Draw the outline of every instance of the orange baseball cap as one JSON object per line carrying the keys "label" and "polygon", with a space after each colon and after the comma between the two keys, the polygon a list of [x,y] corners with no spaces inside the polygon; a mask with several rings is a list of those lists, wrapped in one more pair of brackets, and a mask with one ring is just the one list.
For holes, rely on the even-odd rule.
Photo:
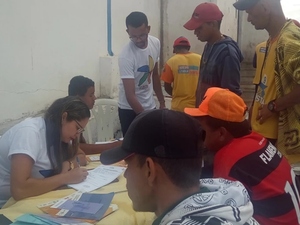
{"label": "orange baseball cap", "polygon": [[184,112],[194,117],[208,116],[225,121],[232,122],[243,122],[245,119],[245,112],[247,111],[247,107],[242,98],[227,89],[218,88],[214,86],[213,88],[209,88],[206,92],[202,102],[198,108],[185,108]]}

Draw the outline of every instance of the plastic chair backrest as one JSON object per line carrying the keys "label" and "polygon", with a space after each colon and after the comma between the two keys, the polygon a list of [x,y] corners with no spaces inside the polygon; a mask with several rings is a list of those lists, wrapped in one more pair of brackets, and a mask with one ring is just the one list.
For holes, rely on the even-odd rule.
{"label": "plastic chair backrest", "polygon": [[[92,129],[91,126],[91,122],[92,124],[95,119],[93,116],[94,115],[91,115],[90,119],[89,120],[89,121],[84,129],[86,130],[83,132],[83,136],[85,139],[85,140],[88,144],[92,144],[94,143],[93,141],[93,137],[91,129]],[[91,113],[92,114],[92,111]]]}
{"label": "plastic chair backrest", "polygon": [[118,104],[116,100],[110,99],[97,99],[94,106],[92,110],[96,123],[97,131],[97,141],[100,142],[111,141],[109,140],[114,139],[114,129],[116,122],[119,123],[118,110]]}

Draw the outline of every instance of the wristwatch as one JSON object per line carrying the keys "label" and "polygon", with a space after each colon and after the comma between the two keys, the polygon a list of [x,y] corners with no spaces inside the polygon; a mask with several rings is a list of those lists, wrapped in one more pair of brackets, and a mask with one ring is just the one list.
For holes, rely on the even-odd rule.
{"label": "wristwatch", "polygon": [[276,102],[275,104],[276,99],[271,101],[268,103],[268,109],[272,112],[276,112]]}

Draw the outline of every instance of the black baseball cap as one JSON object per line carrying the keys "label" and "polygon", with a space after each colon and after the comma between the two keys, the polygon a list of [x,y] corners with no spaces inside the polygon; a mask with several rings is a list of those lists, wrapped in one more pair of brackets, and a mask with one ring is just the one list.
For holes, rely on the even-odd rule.
{"label": "black baseball cap", "polygon": [[260,1],[261,0],[238,0],[237,2],[233,4],[234,7],[239,10],[243,11],[249,9],[255,5],[256,3]]}
{"label": "black baseball cap", "polygon": [[100,156],[100,162],[107,165],[115,163],[127,158],[136,153],[147,156],[168,159],[177,159],[202,158],[202,150],[203,142],[201,138],[202,136],[202,129],[199,122],[192,117],[183,113],[166,109],[161,110],[157,109],[146,111],[137,116],[130,126],[123,140],[122,146],[102,152]]}

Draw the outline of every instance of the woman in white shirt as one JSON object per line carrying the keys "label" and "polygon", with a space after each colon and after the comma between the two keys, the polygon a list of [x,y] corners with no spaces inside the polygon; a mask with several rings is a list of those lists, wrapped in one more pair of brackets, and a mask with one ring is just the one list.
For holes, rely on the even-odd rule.
{"label": "woman in white shirt", "polygon": [[73,184],[81,182],[87,177],[88,173],[86,169],[78,167],[73,161],[78,149],[78,139],[80,135],[84,130],[90,116],[90,112],[86,104],[76,97],[67,97],[56,100],[49,108],[44,117],[28,118],[9,129],[0,139],[0,209],[11,196],[16,200],[20,200],[29,197],[40,195],[55,189],[63,185]]}

